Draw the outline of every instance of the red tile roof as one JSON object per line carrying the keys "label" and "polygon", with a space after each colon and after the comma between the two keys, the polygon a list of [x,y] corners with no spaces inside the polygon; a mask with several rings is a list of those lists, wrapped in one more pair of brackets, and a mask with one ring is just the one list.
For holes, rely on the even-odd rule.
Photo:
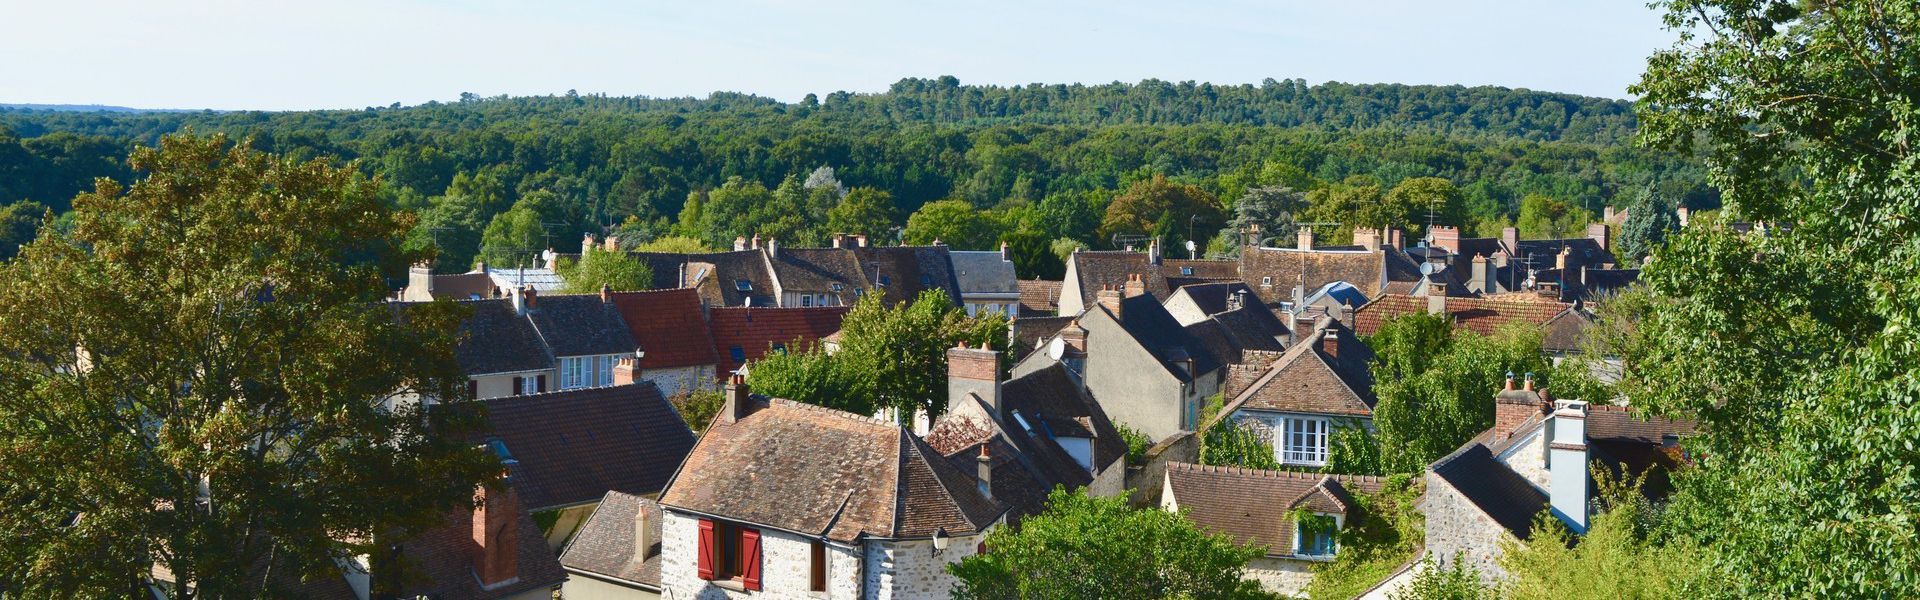
{"label": "red tile roof", "polygon": [[[1482,334],[1491,334],[1504,324],[1516,322],[1541,326],[1570,308],[1570,304],[1549,300],[1500,300],[1481,298],[1448,297],[1446,301],[1445,311],[1453,317],[1455,325]],[[1380,296],[1354,311],[1354,330],[1361,335],[1372,335],[1387,321],[1399,316],[1427,311],[1429,298],[1394,294]]]}
{"label": "red tile roof", "polygon": [[638,362],[642,370],[717,364],[719,360],[704,317],[698,291],[692,287],[663,290],[613,293],[613,300],[632,337],[645,354]]}
{"label": "red tile roof", "polygon": [[[801,308],[777,307],[731,307],[710,309],[708,324],[719,366],[715,373],[723,376],[736,370],[744,363],[763,357],[774,343],[790,344],[797,339],[807,342],[815,342],[839,330],[849,307],[823,307]],[[740,348],[742,360],[734,360],[733,348]]]}

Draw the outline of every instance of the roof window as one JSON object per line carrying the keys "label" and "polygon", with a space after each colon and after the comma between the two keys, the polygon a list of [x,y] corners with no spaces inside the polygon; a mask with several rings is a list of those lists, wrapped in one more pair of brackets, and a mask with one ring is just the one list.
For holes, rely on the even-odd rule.
{"label": "roof window", "polygon": [[518,462],[511,454],[507,448],[503,440],[497,439],[490,439],[486,442],[489,448],[500,459],[503,464],[512,465]]}
{"label": "roof window", "polygon": [[741,363],[745,361],[744,349],[740,346],[733,346],[729,348],[729,355],[733,362],[737,363]]}
{"label": "roof window", "polygon": [[747,292],[752,290],[752,283],[746,279],[739,279],[735,281],[737,291]]}

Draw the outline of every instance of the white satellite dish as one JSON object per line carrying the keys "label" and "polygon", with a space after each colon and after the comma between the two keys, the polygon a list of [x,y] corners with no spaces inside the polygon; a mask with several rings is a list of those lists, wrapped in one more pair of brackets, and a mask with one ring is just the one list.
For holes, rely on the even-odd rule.
{"label": "white satellite dish", "polygon": [[1057,361],[1064,357],[1065,347],[1064,341],[1061,337],[1055,336],[1049,343],[1046,351],[1048,357]]}

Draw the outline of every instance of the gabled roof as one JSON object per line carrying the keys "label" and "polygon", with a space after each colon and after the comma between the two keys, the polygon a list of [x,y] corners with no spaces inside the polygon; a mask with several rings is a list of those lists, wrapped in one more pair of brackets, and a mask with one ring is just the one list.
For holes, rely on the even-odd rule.
{"label": "gabled roof", "polygon": [[1012,261],[1004,258],[999,251],[956,251],[949,251],[958,286],[963,294],[1017,294],[1021,291]]}
{"label": "gabled roof", "polygon": [[1316,304],[1322,299],[1329,299],[1338,304],[1353,307],[1364,305],[1368,301],[1368,297],[1352,284],[1342,281],[1337,281],[1326,284],[1303,298],[1303,302],[1307,304]]}
{"label": "gabled roof", "polygon": [[[759,308],[709,308],[708,325],[718,360],[717,374],[733,373],[745,363],[762,358],[776,343],[785,346],[796,341],[815,342],[840,330],[843,317],[851,309],[847,307],[781,307]],[[732,353],[734,348],[739,348],[744,360],[735,360]]]}
{"label": "gabled roof", "polygon": [[[1221,414],[1230,415],[1239,410],[1260,410],[1280,412],[1360,417],[1371,417],[1374,401],[1371,378],[1365,367],[1372,355],[1371,351],[1353,335],[1330,323],[1319,335],[1296,344],[1269,365],[1261,376],[1225,404]],[[1338,357],[1326,354],[1319,336],[1338,335]]]}
{"label": "gabled roof", "polygon": [[1311,492],[1325,488],[1322,481],[1332,481],[1350,504],[1349,491],[1364,494],[1378,493],[1386,483],[1383,477],[1261,470],[1182,463],[1168,463],[1166,480],[1175,504],[1186,511],[1187,518],[1208,531],[1228,535],[1238,543],[1255,545],[1265,550],[1267,556],[1283,557],[1292,555],[1294,522],[1289,516],[1293,505]]}
{"label": "gabled roof", "polygon": [[1030,373],[1007,381],[1002,385],[1002,402],[1009,415],[1017,413],[1036,427],[1044,426],[1052,437],[1093,438],[1093,460],[1095,468],[1103,468],[1125,455],[1127,448],[1117,429],[1096,401],[1063,364],[1055,363]]}
{"label": "gabled roof", "polygon": [[1301,509],[1321,513],[1346,515],[1350,509],[1356,507],[1354,499],[1341,483],[1331,476],[1323,476],[1314,487],[1288,503],[1289,509]]}
{"label": "gabled roof", "polygon": [[554,366],[548,348],[530,320],[516,313],[510,301],[505,299],[494,299],[463,302],[473,313],[461,323],[460,337],[455,349],[455,357],[463,372],[469,376],[550,369]]}
{"label": "gabled roof", "polygon": [[958,305],[961,298],[961,291],[954,274],[948,248],[944,245],[926,246],[855,247],[849,249],[855,256],[867,281],[875,282],[886,281],[880,288],[883,300],[889,305],[912,301],[920,292],[931,289],[944,290],[951,301]]}
{"label": "gabled roof", "polygon": [[1149,255],[1141,252],[1123,251],[1092,251],[1082,250],[1072,254],[1069,259],[1073,264],[1072,272],[1076,277],[1084,306],[1091,306],[1095,303],[1097,292],[1102,289],[1121,289],[1133,275],[1139,275],[1146,291],[1156,297],[1163,298],[1168,297],[1171,291],[1164,275],[1160,269],[1149,263]]}
{"label": "gabled roof", "polygon": [[914,435],[897,425],[868,417],[775,398],[733,424],[718,418],[703,435],[661,498],[661,506],[850,543],[865,538],[923,538],[940,529],[953,536],[980,532],[999,520],[1006,508],[980,494],[976,482]]}
{"label": "gabled roof", "polygon": [[1479,443],[1471,442],[1466,446],[1430,465],[1430,471],[1457,490],[1481,511],[1521,540],[1529,539],[1532,518],[1548,507],[1549,498],[1525,478],[1495,458],[1488,447]]}
{"label": "gabled roof", "polygon": [[1558,255],[1566,250],[1570,250],[1569,265],[1578,265],[1599,266],[1603,264],[1617,262],[1614,256],[1595,239],[1584,237],[1579,238],[1518,240],[1518,246],[1515,250],[1515,258],[1524,261],[1531,259],[1533,264],[1548,267],[1555,266]]}
{"label": "gabled roof", "polygon": [[1020,316],[1010,321],[1015,348],[1011,349],[1017,354],[1015,360],[1036,348],[1039,343],[1057,333],[1063,328],[1077,320],[1075,316]]}
{"label": "gabled roof", "polygon": [[556,357],[631,353],[637,346],[615,306],[597,294],[585,295],[571,295],[537,296],[528,314],[541,338]]}
{"label": "gabled roof", "polygon": [[[1159,359],[1163,366],[1184,381],[1212,372],[1224,364],[1206,346],[1205,342],[1186,330],[1151,293],[1121,299],[1121,315],[1116,318],[1121,327],[1149,352]],[[1189,357],[1194,363],[1193,373],[1184,373],[1184,366],[1176,367]],[[1093,304],[1103,312],[1106,308]]]}
{"label": "gabled roof", "polygon": [[638,360],[641,369],[656,369],[719,364],[698,293],[692,287],[661,290],[613,293],[614,304],[634,341],[645,354]]}
{"label": "gabled roof", "polygon": [[1545,334],[1543,341],[1543,349],[1552,352],[1577,352],[1582,350],[1587,328],[1595,324],[1594,317],[1582,310],[1576,308],[1567,310],[1555,316],[1544,324]]}
{"label": "gabled roof", "polygon": [[1259,294],[1243,282],[1235,281],[1213,281],[1182,286],[1167,296],[1167,303],[1173,303],[1178,298],[1183,297],[1204,314],[1212,314],[1224,312],[1230,309],[1232,296],[1245,292],[1244,301],[1250,304],[1257,304],[1262,302]]}
{"label": "gabled roof", "polygon": [[991,492],[994,500],[1008,507],[1007,517],[1010,524],[1043,511],[1048,494],[1058,485],[1071,489],[1087,486],[1092,480],[1091,474],[1081,468],[1061,446],[1043,436],[1029,435],[1018,426],[988,416],[992,411],[978,396],[968,395],[953,405],[931,428],[926,438],[926,442],[962,473],[977,473],[982,445],[988,448]]}
{"label": "gabled roof", "polygon": [[610,491],[652,495],[664,487],[676,467],[694,445],[694,436],[678,413],[653,384],[645,382],[632,385],[581,389],[483,400],[491,430],[481,440],[501,442],[513,460],[507,466],[524,505],[535,511],[595,501]]}
{"label": "gabled roof", "polygon": [[550,589],[564,582],[566,575],[555,555],[551,552],[542,532],[525,508],[518,509],[517,578],[492,589],[484,589],[474,574],[475,556],[479,551],[474,539],[474,526],[472,512],[463,508],[449,510],[443,525],[399,541],[403,557],[401,573],[390,573],[394,561],[374,561],[375,581],[386,581],[389,577],[404,583],[394,597],[427,597],[454,600],[489,600],[513,597],[530,591]]}
{"label": "gabled roof", "polygon": [[[710,305],[734,307],[741,306],[776,306],[772,274],[764,252],[757,249],[695,254],[632,252],[628,253],[648,264],[654,271],[654,288],[693,287],[700,290],[702,299]],[[741,281],[747,282],[747,290],[738,289]]]}
{"label": "gabled roof", "polygon": [[1336,281],[1347,282],[1368,295],[1410,288],[1421,279],[1417,264],[1398,248],[1339,250],[1318,249],[1306,251],[1291,248],[1249,247],[1242,249],[1239,265],[1241,278],[1272,304],[1291,297],[1291,289],[1298,284],[1305,290],[1314,290]]}
{"label": "gabled roof", "polygon": [[[1163,259],[1161,265],[1162,275],[1168,279],[1173,287],[1182,287],[1188,284],[1239,280],[1238,262],[1233,260],[1189,259]],[[1174,284],[1177,279],[1182,283]]]}
{"label": "gabled roof", "polygon": [[1020,315],[1051,315],[1058,312],[1060,291],[1062,287],[1062,281],[1038,280],[1021,280],[1017,282],[1020,295]]}
{"label": "gabled roof", "polygon": [[[1492,334],[1502,325],[1515,322],[1538,326],[1543,325],[1560,313],[1570,309],[1573,305],[1546,299],[1519,300],[1449,297],[1445,301],[1445,311],[1454,318],[1455,325],[1485,335]],[[1361,335],[1372,335],[1387,321],[1402,315],[1428,311],[1429,298],[1391,294],[1378,297],[1354,311],[1354,330]]]}
{"label": "gabled roof", "polygon": [[[866,289],[873,287],[872,281],[864,281],[863,273],[855,256],[850,250],[837,248],[781,248],[772,254],[770,262],[782,290],[803,293],[814,293],[847,294],[850,300],[855,288]],[[832,289],[835,284],[841,286],[840,290]]]}
{"label": "gabled roof", "polygon": [[[648,590],[656,591],[660,588],[661,546],[661,510],[655,501],[639,496],[617,492],[607,492],[593,513],[574,535],[558,559],[566,569],[629,582]],[[646,525],[646,531],[636,530],[642,522]]]}

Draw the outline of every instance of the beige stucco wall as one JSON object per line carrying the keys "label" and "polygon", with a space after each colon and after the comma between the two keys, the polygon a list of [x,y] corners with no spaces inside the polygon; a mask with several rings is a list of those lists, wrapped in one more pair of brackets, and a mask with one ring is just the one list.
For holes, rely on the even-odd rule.
{"label": "beige stucco wall", "polygon": [[622,586],[585,575],[569,572],[567,581],[562,586],[561,597],[567,600],[657,600],[662,596],[658,593]]}

